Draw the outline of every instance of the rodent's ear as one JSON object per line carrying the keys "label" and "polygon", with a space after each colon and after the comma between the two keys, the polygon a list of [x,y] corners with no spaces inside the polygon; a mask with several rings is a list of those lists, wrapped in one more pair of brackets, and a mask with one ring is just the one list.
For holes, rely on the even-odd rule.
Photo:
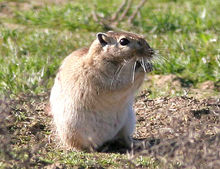
{"label": "rodent's ear", "polygon": [[109,38],[107,34],[103,33],[97,33],[97,36],[96,34],[98,41],[99,39],[100,44],[103,46],[107,45],[109,41]]}

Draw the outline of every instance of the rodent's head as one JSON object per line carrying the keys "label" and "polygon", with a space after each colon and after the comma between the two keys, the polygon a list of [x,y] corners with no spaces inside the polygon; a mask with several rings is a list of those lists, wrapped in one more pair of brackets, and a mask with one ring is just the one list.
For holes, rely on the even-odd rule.
{"label": "rodent's head", "polygon": [[[99,69],[101,75],[103,78],[102,82],[104,82],[110,86],[112,86],[108,89],[117,89],[117,91],[120,89],[126,89],[130,92],[134,93],[141,85],[144,79],[145,72],[151,72],[153,66],[151,61],[154,54],[154,50],[150,48],[147,42],[140,36],[132,33],[122,32],[116,32],[110,31],[106,33],[98,33],[96,40],[92,44],[89,49],[87,56],[91,62],[86,62],[91,64],[92,68],[96,67],[96,73]],[[121,91],[124,93],[124,90]]]}
{"label": "rodent's head", "polygon": [[135,69],[139,68],[143,68],[142,70],[146,72],[148,72],[152,70],[152,66],[151,62],[150,62],[153,56],[154,52],[149,45],[142,37],[138,35],[133,33],[123,32],[116,32],[110,31],[106,33],[97,33],[97,37],[96,39],[91,46],[88,52],[94,56],[102,57],[100,58],[102,59],[115,64],[121,63],[132,60],[135,64]]}

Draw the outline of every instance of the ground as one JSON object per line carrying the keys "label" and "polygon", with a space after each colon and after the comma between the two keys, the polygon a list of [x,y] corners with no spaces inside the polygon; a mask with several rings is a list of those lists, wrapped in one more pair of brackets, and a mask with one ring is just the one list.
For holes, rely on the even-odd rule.
{"label": "ground", "polygon": [[91,1],[79,0],[70,1],[66,0],[0,0],[0,144],[0,168],[206,168],[220,168],[220,70],[219,40],[220,14],[218,8],[220,1],[216,0],[148,0],[131,23],[126,21],[138,5],[139,1],[135,0],[124,19],[118,24],[118,28],[127,31],[131,31],[143,35],[152,48],[157,51],[154,62],[154,71],[149,73],[142,87],[136,96],[134,107],[137,119],[136,130],[133,136],[134,142],[132,149],[128,150],[119,143],[106,144],[97,152],[89,153],[66,150],[60,143],[56,136],[51,117],[47,113],[48,98],[57,71],[63,59],[74,50],[89,45],[95,37],[97,32],[105,32],[107,28],[95,21],[91,14],[96,10],[98,16],[108,20],[122,2],[117,0],[109,1],[95,0]]}
{"label": "ground", "polygon": [[117,144],[109,145],[105,152],[93,153],[87,153],[66,151],[59,143],[55,137],[51,118],[46,112],[46,106],[48,102],[48,94],[46,93],[41,95],[33,96],[22,95],[14,100],[1,100],[1,106],[2,110],[1,119],[1,139],[3,144],[1,144],[1,153],[2,159],[0,165],[8,167],[29,167],[34,166],[51,168],[80,167],[93,167],[97,168],[101,167],[137,168],[148,167],[152,168],[159,167],[173,166],[175,168],[182,167],[195,168],[217,168],[220,166],[219,162],[220,144],[220,117],[220,100],[212,98],[199,100],[189,96],[173,97],[161,97],[154,99],[148,99],[148,91],[143,91],[137,96],[134,107],[137,117],[136,131],[134,137],[136,143],[132,149],[128,150]]}

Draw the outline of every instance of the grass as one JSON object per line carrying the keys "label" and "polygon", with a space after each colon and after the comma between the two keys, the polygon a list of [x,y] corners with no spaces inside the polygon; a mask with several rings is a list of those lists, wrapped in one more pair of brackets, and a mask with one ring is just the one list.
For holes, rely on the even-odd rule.
{"label": "grass", "polygon": [[[111,6],[117,6],[120,2],[115,1],[104,4],[99,1],[85,3],[84,1],[77,1],[73,3],[63,3],[62,5],[52,4],[43,5],[39,3],[28,7],[24,10],[19,10],[23,4],[29,1],[16,2],[21,6],[10,5],[4,8],[9,8],[10,13],[9,17],[1,17],[2,25],[0,28],[0,42],[1,46],[0,53],[0,71],[0,90],[2,94],[9,90],[14,94],[21,92],[27,92],[38,93],[49,90],[51,88],[56,71],[62,59],[74,50],[84,46],[88,46],[95,37],[95,32],[104,31],[98,24],[93,21],[90,14],[94,3],[98,5],[98,11],[105,16],[113,12]],[[218,82],[220,77],[219,38],[220,16],[219,12],[215,7],[220,4],[218,0],[210,1],[161,1],[149,1],[141,11],[141,18],[136,19],[133,27],[122,23],[119,28],[129,31],[134,31],[144,35],[152,47],[160,51],[160,53],[167,61],[163,64],[156,64],[156,69],[152,74],[175,74],[182,78],[187,79],[192,82],[194,86],[198,83],[210,80],[214,82]],[[15,29],[11,25],[17,25]]]}
{"label": "grass", "polygon": [[[74,50],[85,46],[89,46],[94,39],[97,32],[105,31],[101,26],[92,19],[91,13],[95,5],[99,14],[105,17],[110,16],[121,2],[116,0],[103,2],[102,0],[84,1],[85,0],[67,1],[62,1],[62,3],[58,4],[50,0],[44,2],[25,0],[0,0],[0,95],[9,97],[15,99],[21,94],[33,95],[37,97],[43,93],[49,93],[52,86],[58,68],[64,58]],[[140,14],[134,21],[133,25],[129,25],[123,20],[119,25],[120,29],[133,32],[144,35],[152,48],[157,49],[166,62],[162,63],[162,61],[155,64],[155,69],[150,75],[154,77],[156,75],[176,75],[170,82],[164,81],[168,85],[161,89],[159,84],[157,84],[158,78],[153,78],[152,83],[143,86],[150,92],[149,97],[155,98],[159,96],[165,96],[169,95],[178,96],[184,94],[185,89],[198,87],[205,82],[210,81],[214,84],[213,92],[209,92],[209,96],[215,95],[219,98],[220,74],[220,10],[216,7],[220,6],[220,1],[216,0],[148,0],[143,8],[141,8]],[[40,154],[39,160],[43,163],[52,164],[59,161],[59,165],[76,166],[86,167],[93,166],[123,168],[125,164],[123,160],[128,160],[128,156],[124,154],[111,153],[107,154],[95,153],[94,154],[75,152],[63,152],[56,149],[46,154],[43,152],[36,152]],[[25,130],[23,122],[32,119],[28,114],[28,111],[22,109],[16,109],[13,115],[16,117],[14,126],[16,131],[16,127]],[[28,157],[22,156],[17,156],[23,145],[30,144],[33,138],[21,132],[21,138],[19,135],[19,146],[13,146],[18,149],[11,152],[18,160],[24,160]],[[140,156],[135,162],[135,166],[157,168],[159,164],[150,158]],[[172,85],[173,79],[180,79],[179,86],[182,89],[174,89],[174,93],[171,89],[177,87]],[[51,134],[51,130],[45,130],[43,134],[47,135]],[[5,165],[0,162],[0,168]],[[28,102],[35,103],[35,99]],[[24,105],[21,101],[18,106]],[[13,132],[13,127],[9,129]],[[133,4],[137,5],[138,1]]]}
{"label": "grass", "polygon": [[[39,93],[48,90],[52,85],[54,76],[58,67],[64,56],[69,54],[73,48],[78,48],[80,43],[82,43],[82,39],[76,38],[70,33],[64,33],[47,30],[40,31],[24,30],[10,30],[3,28],[1,29],[2,41],[3,45],[1,47],[1,71],[0,78],[2,82],[0,86],[1,91],[5,91],[9,90],[13,93],[26,92],[30,92]],[[70,40],[74,38],[74,41]],[[86,37],[83,39],[87,39]]]}

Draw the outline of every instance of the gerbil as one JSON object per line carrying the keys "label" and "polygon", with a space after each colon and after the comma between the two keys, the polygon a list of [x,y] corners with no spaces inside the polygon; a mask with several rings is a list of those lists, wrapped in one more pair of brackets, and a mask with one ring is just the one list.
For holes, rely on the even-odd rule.
{"label": "gerbil", "polygon": [[122,32],[116,32],[110,31],[106,33],[97,33],[96,39],[93,42],[90,47],[77,50],[65,58],[57,74],[54,85],[51,90],[50,101],[51,111],[58,135],[64,145],[80,150],[93,150],[98,148],[106,142],[116,139],[122,139],[127,146],[131,146],[132,136],[136,124],[135,115],[132,106],[133,106],[134,98],[136,92],[144,81],[145,73],[152,70],[152,65],[151,60],[154,53],[146,41],[140,36],[132,33]]}

